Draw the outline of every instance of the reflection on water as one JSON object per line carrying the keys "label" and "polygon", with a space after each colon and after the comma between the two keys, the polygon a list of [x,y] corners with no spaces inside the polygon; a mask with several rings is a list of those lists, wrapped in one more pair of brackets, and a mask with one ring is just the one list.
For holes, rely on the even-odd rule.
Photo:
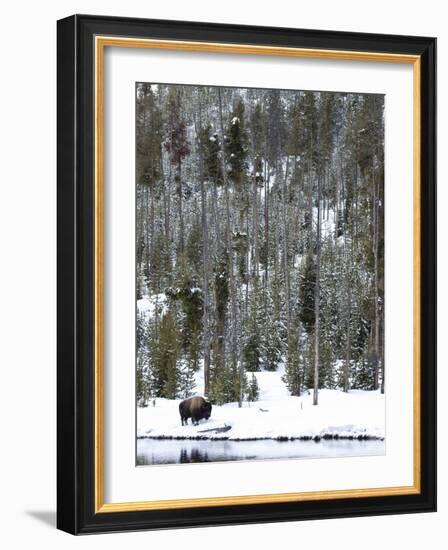
{"label": "reflection on water", "polygon": [[196,448],[189,450],[183,447],[180,451],[180,455],[179,462],[181,463],[204,462],[209,462],[208,453]]}
{"label": "reflection on water", "polygon": [[137,465],[193,463],[204,462],[266,459],[351,457],[358,456],[375,456],[385,454],[385,441],[377,440],[332,440],[308,441],[298,440],[281,442],[274,440],[242,441],[216,440],[173,440],[139,439],[137,443]]}

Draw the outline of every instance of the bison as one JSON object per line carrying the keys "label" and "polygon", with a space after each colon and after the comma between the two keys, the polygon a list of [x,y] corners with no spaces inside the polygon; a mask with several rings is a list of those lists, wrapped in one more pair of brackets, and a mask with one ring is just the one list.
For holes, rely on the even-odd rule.
{"label": "bison", "polygon": [[205,398],[198,396],[193,397],[182,401],[179,405],[179,410],[181,418],[182,425],[188,425],[188,418],[191,418],[193,425],[197,425],[201,419],[206,419],[210,418],[212,408],[212,404],[204,399]]}

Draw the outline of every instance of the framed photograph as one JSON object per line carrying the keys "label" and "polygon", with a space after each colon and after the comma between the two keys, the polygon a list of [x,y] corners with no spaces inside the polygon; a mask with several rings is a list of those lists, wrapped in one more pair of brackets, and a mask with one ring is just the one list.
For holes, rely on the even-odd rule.
{"label": "framed photograph", "polygon": [[58,528],[73,534],[433,511],[436,507],[436,313],[435,100],[436,40],[432,38],[75,15],[58,23]]}

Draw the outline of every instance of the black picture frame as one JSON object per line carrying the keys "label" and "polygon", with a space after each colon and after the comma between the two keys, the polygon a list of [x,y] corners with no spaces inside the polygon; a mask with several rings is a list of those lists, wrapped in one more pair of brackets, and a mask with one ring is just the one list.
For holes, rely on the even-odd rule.
{"label": "black picture frame", "polygon": [[[73,534],[299,520],[436,511],[436,124],[436,38],[248,26],[81,15],[75,15],[58,21],[57,30],[58,151],[57,156],[58,199],[57,204],[58,258],[57,419],[58,454],[57,459],[57,528]],[[95,217],[94,176],[95,154],[94,99],[95,87],[93,42],[96,35],[269,46],[412,55],[419,56],[421,64],[421,131],[420,135],[421,197],[420,337],[421,341],[420,398],[420,449],[420,492],[415,494],[233,505],[171,509],[100,512],[95,511],[95,382],[94,368],[95,288]]]}

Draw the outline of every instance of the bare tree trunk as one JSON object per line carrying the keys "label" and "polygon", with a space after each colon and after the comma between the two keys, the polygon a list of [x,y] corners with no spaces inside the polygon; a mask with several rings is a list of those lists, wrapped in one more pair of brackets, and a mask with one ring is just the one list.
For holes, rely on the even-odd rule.
{"label": "bare tree trunk", "polygon": [[182,175],[182,170],[181,161],[179,161],[177,169],[177,176],[178,180],[177,183],[178,187],[179,207],[180,230],[179,241],[179,249],[182,254],[184,250],[184,227],[183,204],[183,198],[182,179],[181,181]]}
{"label": "bare tree trunk", "polygon": [[264,228],[265,250],[264,291],[263,295],[264,301],[264,324],[265,330],[264,332],[265,342],[268,342],[268,332],[269,328],[268,317],[268,286],[269,264],[269,168],[267,150],[265,154],[264,171]]}
{"label": "bare tree trunk", "polygon": [[137,186],[136,191],[136,206],[137,210],[136,215],[136,243],[137,247],[136,256],[136,260],[138,269],[140,270],[143,263],[143,257],[144,249],[141,248],[143,242],[143,246],[144,248],[145,232],[143,224],[144,217],[142,214],[142,208],[141,203],[142,199],[141,195],[141,191]]}
{"label": "bare tree trunk", "polygon": [[383,326],[381,322],[379,324],[379,328],[381,336],[381,346],[380,350],[381,356],[381,393],[384,394],[385,390],[385,376],[384,355],[384,336],[382,328]]}
{"label": "bare tree trunk", "polygon": [[149,249],[150,254],[150,258],[154,258],[154,248],[155,226],[155,210],[154,195],[154,191],[153,189],[149,189],[150,195],[151,193],[150,210],[150,251]]}
{"label": "bare tree trunk", "polygon": [[319,366],[320,356],[319,352],[320,340],[320,274],[321,252],[321,203],[321,178],[319,174],[318,179],[317,202],[317,223],[316,246],[316,276],[314,294],[315,331],[314,352],[314,377],[313,400],[313,405],[318,405],[319,372]]}
{"label": "bare tree trunk", "polygon": [[374,230],[373,241],[374,269],[374,288],[375,310],[375,323],[374,354],[375,358],[374,379],[374,388],[376,391],[379,387],[379,366],[380,362],[379,341],[379,331],[380,329],[379,324],[380,322],[379,307],[378,270],[378,198],[377,185],[375,180],[374,169],[372,171],[374,199],[373,200],[373,226]]}
{"label": "bare tree trunk", "polygon": [[[339,216],[340,194],[340,190],[342,178],[342,156],[340,153],[339,155],[337,171],[338,173],[336,181],[335,189],[336,193],[335,196],[335,241],[338,237],[339,227]],[[337,133],[337,139],[336,143],[337,151],[340,151],[339,144],[339,130]]]}
{"label": "bare tree trunk", "polygon": [[253,275],[257,280],[259,276],[259,257],[258,234],[259,230],[258,213],[258,192],[256,179],[255,172],[253,175],[253,200],[252,198],[253,206],[253,229],[254,251],[254,256]]}
{"label": "bare tree trunk", "polygon": [[350,331],[351,317],[351,291],[350,278],[347,270],[346,280],[347,278],[346,288],[347,294],[348,310],[346,322],[346,353],[343,374],[343,391],[348,392],[350,388],[349,379],[349,373],[351,357],[351,335]]}
{"label": "bare tree trunk", "polygon": [[[172,173],[171,162],[169,162],[169,172],[168,183],[167,206],[167,220],[168,228],[171,220],[171,205],[172,183]],[[169,262],[171,267],[171,250],[172,248],[171,243],[172,235],[169,231],[167,242]],[[168,280],[170,285],[172,284],[173,276],[172,269],[168,269]]]}
{"label": "bare tree trunk", "polygon": [[282,217],[283,215],[282,226],[284,271],[285,281],[285,301],[287,324],[287,340],[289,340],[289,336],[291,324],[290,301],[290,280],[288,256],[289,256],[288,245],[288,229],[287,220],[288,216],[286,191],[289,166],[289,155],[287,158],[284,178],[282,182]]}
{"label": "bare tree trunk", "polygon": [[168,199],[166,189],[164,174],[164,166],[162,150],[160,147],[160,160],[162,179],[163,184],[162,188],[163,196],[163,203],[164,225],[165,239],[168,244],[170,237],[170,224],[168,208]]}
{"label": "bare tree trunk", "polygon": [[[203,292],[204,296],[203,303],[203,336],[204,358],[204,394],[208,395],[209,391],[210,377],[210,361],[211,357],[210,342],[210,331],[209,312],[210,308],[209,293],[209,252],[207,210],[207,195],[204,180],[204,159],[202,143],[200,138],[198,137],[199,160],[200,168],[201,202],[201,214],[202,232],[203,248],[202,252],[203,262]],[[199,128],[196,129],[196,136],[201,136],[202,124],[202,120],[201,97],[199,95],[198,99],[199,107],[198,111],[199,115]]]}
{"label": "bare tree trunk", "polygon": [[265,194],[264,207],[265,225],[264,229],[265,237],[265,279],[264,284],[266,289],[268,284],[269,270],[269,186],[270,182],[269,165],[266,153],[265,166],[265,172],[264,176],[265,184]]}
{"label": "bare tree trunk", "polygon": [[[237,319],[236,288],[235,282],[234,263],[232,241],[232,234],[230,208],[229,189],[225,163],[225,146],[224,131],[222,109],[222,104],[221,89],[218,87],[219,112],[221,139],[221,148],[222,158],[221,156],[223,175],[223,183],[225,191],[226,215],[226,240],[228,256],[230,284],[231,314],[231,352],[233,365],[238,365]],[[243,369],[242,361],[239,364],[239,374],[240,388],[238,404],[242,408],[242,391]]]}
{"label": "bare tree trunk", "polygon": [[[145,263],[147,276],[150,272],[150,257],[151,259],[150,251],[152,244],[151,224],[150,220],[149,205],[148,197],[149,189],[148,185],[145,185],[144,192],[145,223]],[[148,281],[148,288],[151,285],[151,281]]]}
{"label": "bare tree trunk", "polygon": [[257,178],[255,169],[256,163],[256,156],[253,133],[252,135],[251,144],[251,154],[253,162],[252,179],[252,207],[253,211],[252,220],[253,248],[253,257],[252,272],[251,274],[253,279],[258,279],[259,275],[259,239],[258,200]]}
{"label": "bare tree trunk", "polygon": [[249,278],[250,268],[249,264],[250,262],[250,249],[249,242],[250,244],[249,235],[250,230],[249,225],[249,216],[247,216],[246,221],[247,249],[245,257],[246,282],[245,289],[245,303],[244,307],[245,319],[247,319],[248,313],[249,291],[249,284],[250,276]]}
{"label": "bare tree trunk", "polygon": [[[278,223],[274,223],[274,240],[275,244],[273,252],[274,260],[274,269],[273,280],[275,283],[274,307],[275,317],[276,321],[280,319],[280,310],[281,308],[278,297],[278,291],[279,263],[278,258],[280,246],[280,239]],[[273,193],[273,204],[272,206],[274,215],[274,219],[278,219],[279,213],[278,202],[276,193]]]}
{"label": "bare tree trunk", "polygon": [[350,388],[349,378],[351,355],[351,332],[350,328],[351,322],[351,283],[348,248],[348,215],[346,211],[346,202],[345,185],[343,185],[342,190],[343,195],[342,199],[344,203],[344,254],[345,276],[346,298],[347,307],[346,322],[346,353],[343,374],[343,388],[344,392],[348,392]]}

